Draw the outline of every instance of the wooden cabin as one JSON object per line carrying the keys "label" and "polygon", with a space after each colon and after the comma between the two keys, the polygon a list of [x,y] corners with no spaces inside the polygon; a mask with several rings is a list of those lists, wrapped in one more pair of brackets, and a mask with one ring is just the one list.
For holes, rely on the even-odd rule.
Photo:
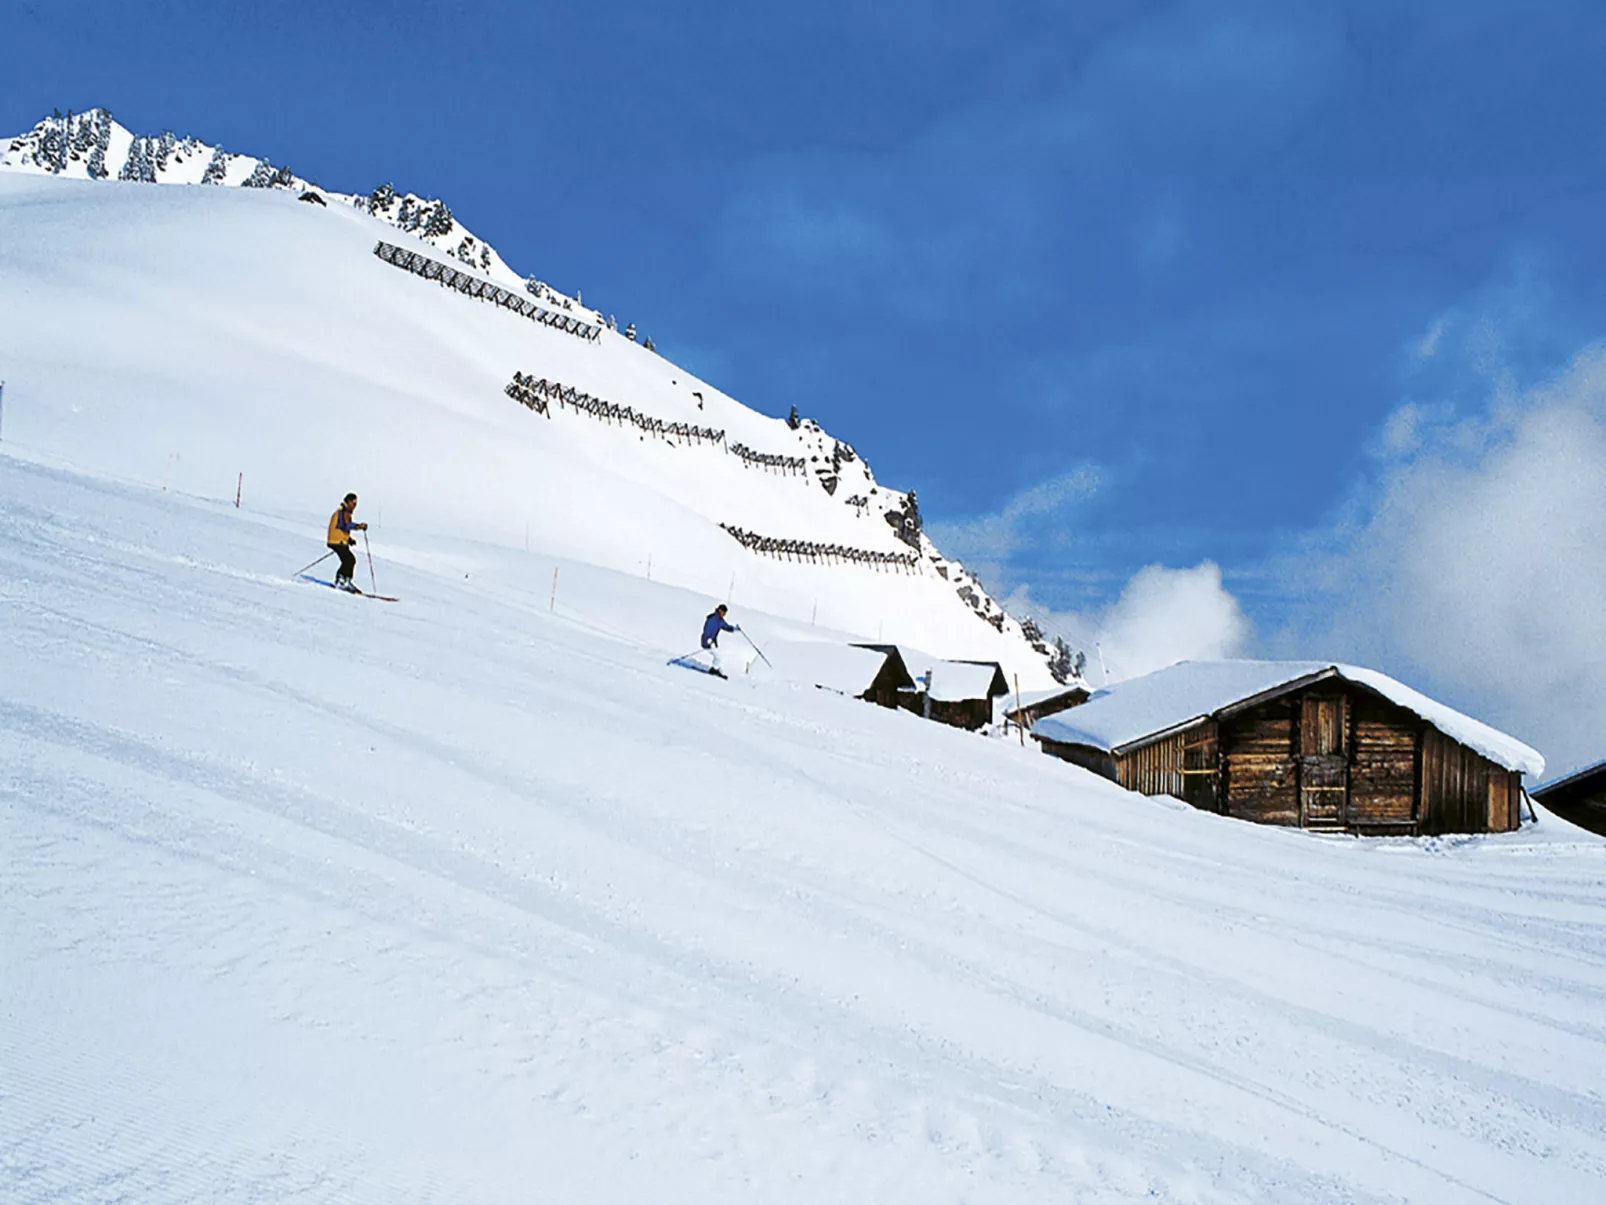
{"label": "wooden cabin", "polygon": [[995,699],[1008,693],[1008,685],[1000,664],[992,661],[949,660],[935,657],[908,646],[878,643],[853,646],[877,651],[898,654],[912,676],[912,685],[899,693],[899,706],[932,720],[976,731],[992,722]]}
{"label": "wooden cabin", "polygon": [[1532,798],[1563,819],[1599,835],[1606,835],[1606,760],[1535,788],[1530,793]]}
{"label": "wooden cabin", "polygon": [[1375,671],[1321,662],[1188,662],[1100,691],[1080,707],[1038,722],[1032,734],[1045,752],[1083,766],[1143,795],[1169,794],[1211,812],[1255,822],[1370,835],[1501,832],[1519,827],[1523,774],[1542,774],[1543,758],[1526,746]]}

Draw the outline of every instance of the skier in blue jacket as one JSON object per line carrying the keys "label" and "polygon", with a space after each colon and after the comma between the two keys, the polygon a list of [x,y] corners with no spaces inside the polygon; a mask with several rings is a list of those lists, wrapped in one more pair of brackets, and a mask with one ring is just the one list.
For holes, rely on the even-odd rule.
{"label": "skier in blue jacket", "polygon": [[730,625],[725,618],[728,609],[725,604],[719,604],[705,619],[701,640],[701,647],[710,652],[712,663],[711,673],[716,676],[727,677],[722,671],[720,657],[717,645],[719,634],[724,631],[740,631],[739,625]]}

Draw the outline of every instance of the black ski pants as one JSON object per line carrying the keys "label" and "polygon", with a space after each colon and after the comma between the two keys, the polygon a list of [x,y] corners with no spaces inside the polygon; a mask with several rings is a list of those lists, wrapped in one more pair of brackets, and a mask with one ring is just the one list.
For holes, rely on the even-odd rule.
{"label": "black ski pants", "polygon": [[352,580],[356,566],[356,559],[349,544],[329,544],[328,547],[338,555],[340,564],[336,579]]}

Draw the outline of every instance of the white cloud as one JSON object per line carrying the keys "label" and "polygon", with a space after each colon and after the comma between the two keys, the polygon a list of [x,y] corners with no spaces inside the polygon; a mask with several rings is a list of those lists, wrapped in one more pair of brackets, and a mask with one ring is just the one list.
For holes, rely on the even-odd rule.
{"label": "white cloud", "polygon": [[1332,531],[1281,566],[1286,589],[1301,598],[1283,643],[1304,652],[1352,658],[1416,677],[1420,685],[1539,745],[1557,771],[1606,756],[1606,484],[1606,345],[1589,348],[1554,380],[1525,391],[1515,388],[1504,366],[1480,365],[1490,389],[1481,414],[1465,417],[1406,407],[1389,420],[1379,444],[1380,468]]}
{"label": "white cloud", "polygon": [[1048,631],[1064,635],[1069,643],[1084,649],[1090,662],[1086,674],[1095,683],[1101,683],[1106,673],[1111,681],[1139,676],[1182,660],[1211,659],[1242,655],[1251,627],[1233,595],[1225,589],[1219,566],[1208,560],[1192,568],[1172,569],[1157,565],[1146,566],[1133,576],[1116,601],[1102,611],[1053,613],[1033,604],[1026,589],[1018,590],[1007,602],[1013,612],[1035,614]]}
{"label": "white cloud", "polygon": [[954,521],[934,521],[927,524],[927,532],[946,556],[959,560],[984,581],[1002,589],[1010,576],[1007,567],[1011,555],[1032,541],[1029,529],[1036,522],[1066,523],[1072,518],[1070,511],[1096,494],[1102,478],[1096,466],[1085,464],[1016,493],[999,511],[969,519]]}

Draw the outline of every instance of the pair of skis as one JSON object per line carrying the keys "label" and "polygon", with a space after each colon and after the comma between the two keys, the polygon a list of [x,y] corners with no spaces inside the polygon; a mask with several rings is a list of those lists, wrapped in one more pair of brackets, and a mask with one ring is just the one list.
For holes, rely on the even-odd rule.
{"label": "pair of skis", "polygon": [[345,587],[336,587],[334,583],[313,577],[307,572],[334,554],[332,550],[297,572],[294,576],[296,579],[333,588],[339,588],[344,592],[379,601],[394,602],[400,601],[398,597],[378,595],[374,576],[373,561],[365,529],[363,533],[364,548],[369,564],[371,581],[374,581],[375,593],[363,592],[352,583]]}
{"label": "pair of skis", "polygon": [[333,582],[317,578],[305,573],[298,576],[298,580],[339,590],[341,592],[377,601],[395,602],[400,601],[398,597],[392,596],[385,596],[362,591],[354,586],[350,587],[338,586]]}
{"label": "pair of skis", "polygon": [[[694,659],[698,654],[694,652],[671,658],[666,664],[696,671],[712,676],[727,678],[726,674],[710,666],[705,666]],[[739,626],[735,630],[740,633],[766,665],[771,665],[767,657],[763,652]]]}

